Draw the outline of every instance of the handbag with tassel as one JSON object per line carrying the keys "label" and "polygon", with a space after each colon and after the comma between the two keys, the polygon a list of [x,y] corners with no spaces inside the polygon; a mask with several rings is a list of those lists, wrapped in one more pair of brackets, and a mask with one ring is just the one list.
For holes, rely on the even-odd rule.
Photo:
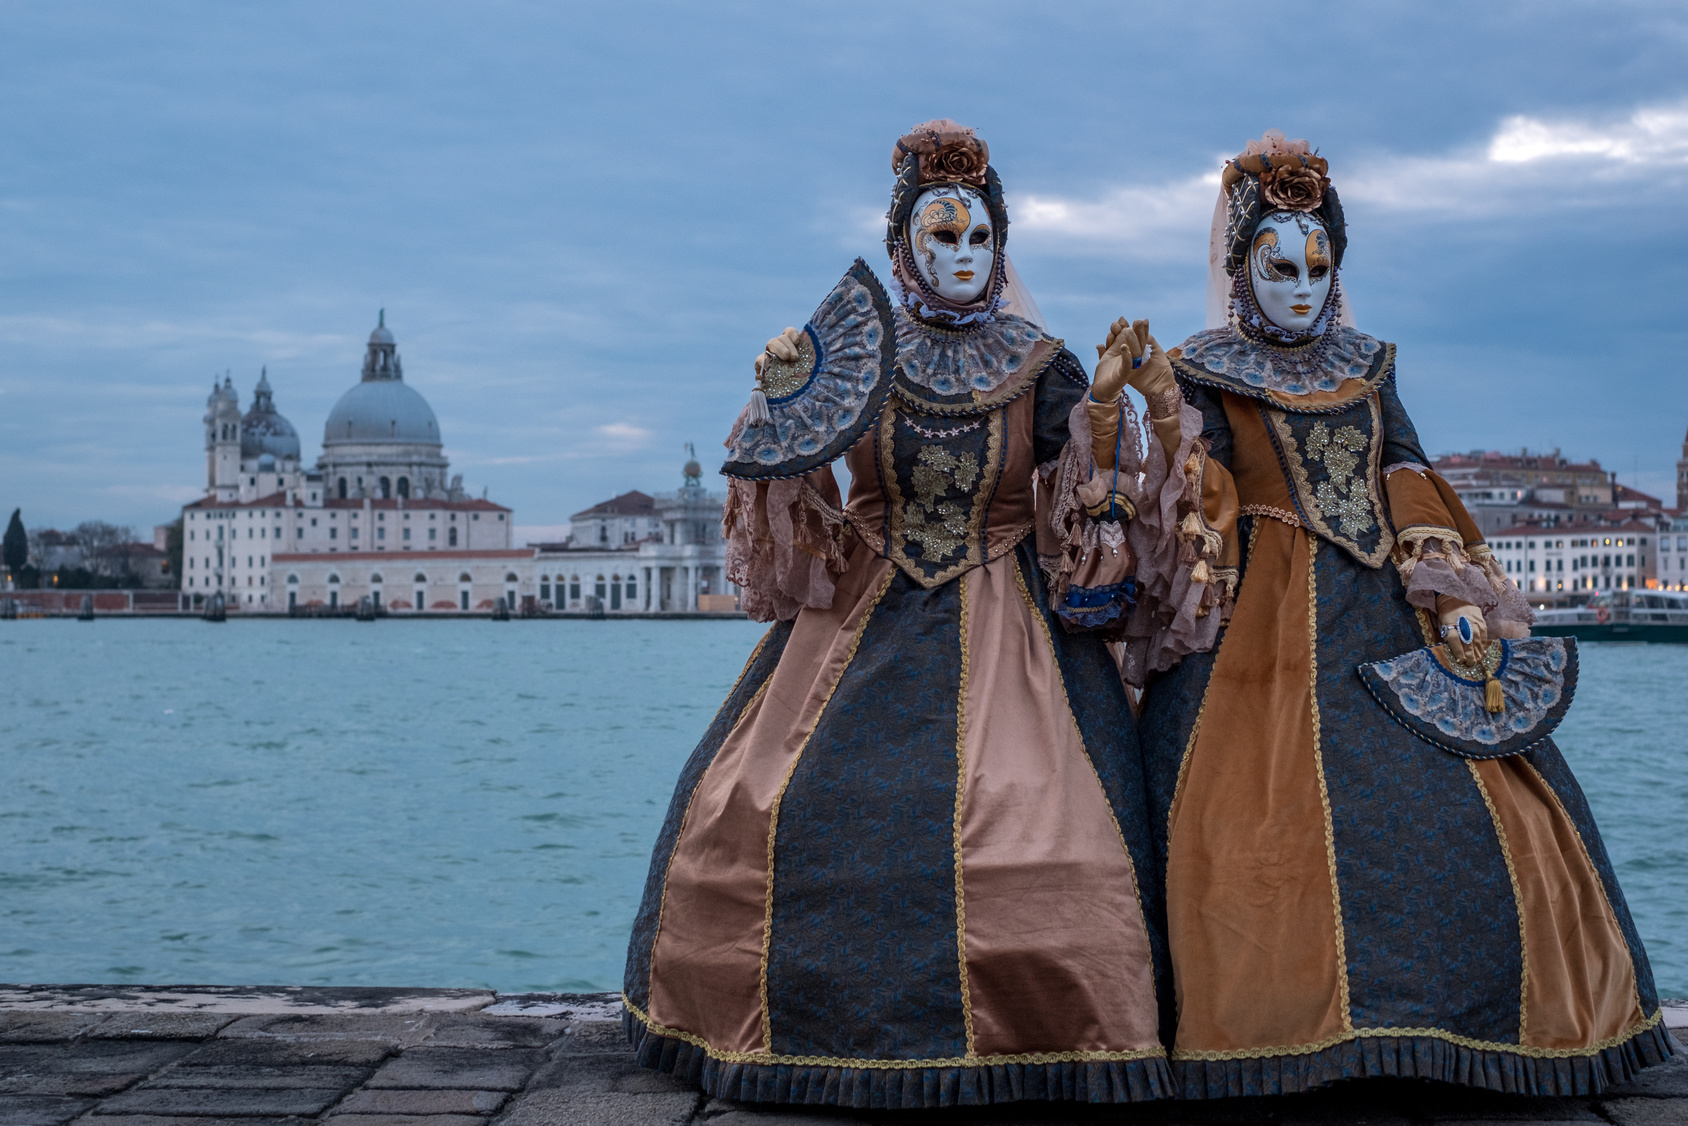
{"label": "handbag with tassel", "polygon": [[1491,641],[1480,666],[1465,666],[1456,661],[1445,645],[1429,646],[1394,658],[1358,665],[1357,672],[1370,693],[1396,722],[1437,748],[1465,758],[1490,759],[1525,753],[1550,736],[1564,717],[1574,697],[1578,668],[1575,639],[1566,636]]}

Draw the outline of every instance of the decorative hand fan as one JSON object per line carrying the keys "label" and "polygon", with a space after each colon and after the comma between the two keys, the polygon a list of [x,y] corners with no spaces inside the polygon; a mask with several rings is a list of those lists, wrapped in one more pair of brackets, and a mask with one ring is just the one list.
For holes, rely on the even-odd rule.
{"label": "decorative hand fan", "polygon": [[721,471],[724,475],[753,481],[799,476],[827,464],[843,454],[876,424],[891,390],[896,355],[893,308],[886,291],[865,262],[858,258],[805,325],[796,362],[768,359],[759,378],[758,394],[765,398],[766,417],[758,419],[758,404],[754,400],[726,443],[730,454]]}
{"label": "decorative hand fan", "polygon": [[1458,666],[1444,646],[1422,648],[1398,657],[1359,665],[1356,670],[1368,689],[1391,717],[1425,742],[1464,758],[1489,759],[1524,753],[1549,736],[1564,717],[1574,697],[1579,663],[1574,638],[1543,637],[1491,642],[1482,668]]}

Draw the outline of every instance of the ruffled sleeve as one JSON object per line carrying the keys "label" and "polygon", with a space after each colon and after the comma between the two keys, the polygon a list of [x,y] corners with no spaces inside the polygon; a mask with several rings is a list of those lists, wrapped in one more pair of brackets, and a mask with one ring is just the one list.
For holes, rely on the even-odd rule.
{"label": "ruffled sleeve", "polygon": [[797,478],[757,482],[730,478],[722,528],[725,544],[726,578],[741,588],[741,606],[752,621],[792,620],[803,607],[830,608],[837,579],[847,567],[843,541],[846,530],[840,504],[840,492],[830,466]]}
{"label": "ruffled sleeve", "polygon": [[1224,461],[1230,450],[1230,431],[1222,408],[1202,389],[1185,393],[1210,410],[1179,400],[1181,442],[1168,460],[1153,427],[1149,428],[1141,502],[1127,534],[1136,562],[1138,601],[1126,631],[1122,673],[1129,683],[1142,686],[1148,674],[1170,668],[1188,654],[1210,650],[1234,604],[1239,575],[1237,527],[1239,504],[1234,481]]}
{"label": "ruffled sleeve", "polygon": [[1090,384],[1078,359],[1064,349],[1039,380],[1034,443],[1038,463],[1036,537],[1039,558],[1049,584],[1051,606],[1068,631],[1097,631],[1114,638],[1120,635],[1135,604],[1134,558],[1127,543],[1125,528],[1136,509],[1142,453],[1134,411],[1123,397],[1118,406],[1118,438],[1113,466],[1098,466],[1092,455],[1092,425],[1086,401]]}
{"label": "ruffled sleeve", "polygon": [[1535,616],[1526,599],[1494,558],[1478,529],[1449,484],[1422,463],[1402,462],[1384,466],[1383,477],[1398,541],[1392,558],[1401,576],[1409,603],[1434,614],[1437,596],[1450,596],[1482,610],[1493,637],[1524,638]]}

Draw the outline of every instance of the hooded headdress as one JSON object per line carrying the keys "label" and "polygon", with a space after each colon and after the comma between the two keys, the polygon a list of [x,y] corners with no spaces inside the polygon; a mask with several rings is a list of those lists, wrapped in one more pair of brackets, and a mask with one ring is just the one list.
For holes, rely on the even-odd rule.
{"label": "hooded headdress", "polygon": [[[1334,271],[1340,271],[1347,243],[1344,214],[1335,188],[1327,177],[1328,163],[1303,140],[1287,140],[1279,130],[1268,130],[1261,139],[1249,141],[1242,153],[1225,163],[1210,232],[1207,328],[1223,327],[1236,315],[1245,322],[1258,318],[1244,268],[1256,229],[1263,216],[1279,211],[1303,212],[1319,222],[1329,236]],[[1353,317],[1337,280],[1333,279],[1327,307],[1309,334],[1318,335],[1333,323],[1352,325]]]}
{"label": "hooded headdress", "polygon": [[[896,177],[884,240],[893,266],[893,292],[909,310],[921,318],[954,328],[987,322],[1004,306],[1041,328],[1044,320],[1007,258],[1005,249],[1008,221],[1000,178],[989,162],[989,147],[973,130],[948,119],[936,119],[916,126],[894,144],[891,167]],[[917,199],[927,189],[946,186],[969,189],[981,197],[990,215],[993,229],[994,255],[989,283],[978,300],[960,304],[938,295],[920,273],[907,240],[908,225]]]}

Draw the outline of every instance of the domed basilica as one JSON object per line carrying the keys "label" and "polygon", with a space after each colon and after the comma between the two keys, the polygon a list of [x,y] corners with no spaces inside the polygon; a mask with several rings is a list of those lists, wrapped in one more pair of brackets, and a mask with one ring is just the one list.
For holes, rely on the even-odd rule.
{"label": "domed basilica", "polygon": [[322,451],[312,468],[304,466],[299,432],[277,409],[265,369],[244,416],[230,378],[213,384],[205,416],[206,495],[183,508],[182,592],[196,606],[220,593],[231,610],[267,614],[347,608],[366,597],[389,613],[491,611],[501,598],[507,607],[536,612],[687,613],[734,608],[719,531],[721,497],[704,491],[695,457],[684,468],[682,489],[652,497],[635,491],[576,514],[566,542],[513,547],[513,511],[465,492],[460,475],[449,476],[438,419],[424,397],[405,381],[394,335],[385,325],[383,312],[367,343],[360,379],[339,398],[325,422]]}

